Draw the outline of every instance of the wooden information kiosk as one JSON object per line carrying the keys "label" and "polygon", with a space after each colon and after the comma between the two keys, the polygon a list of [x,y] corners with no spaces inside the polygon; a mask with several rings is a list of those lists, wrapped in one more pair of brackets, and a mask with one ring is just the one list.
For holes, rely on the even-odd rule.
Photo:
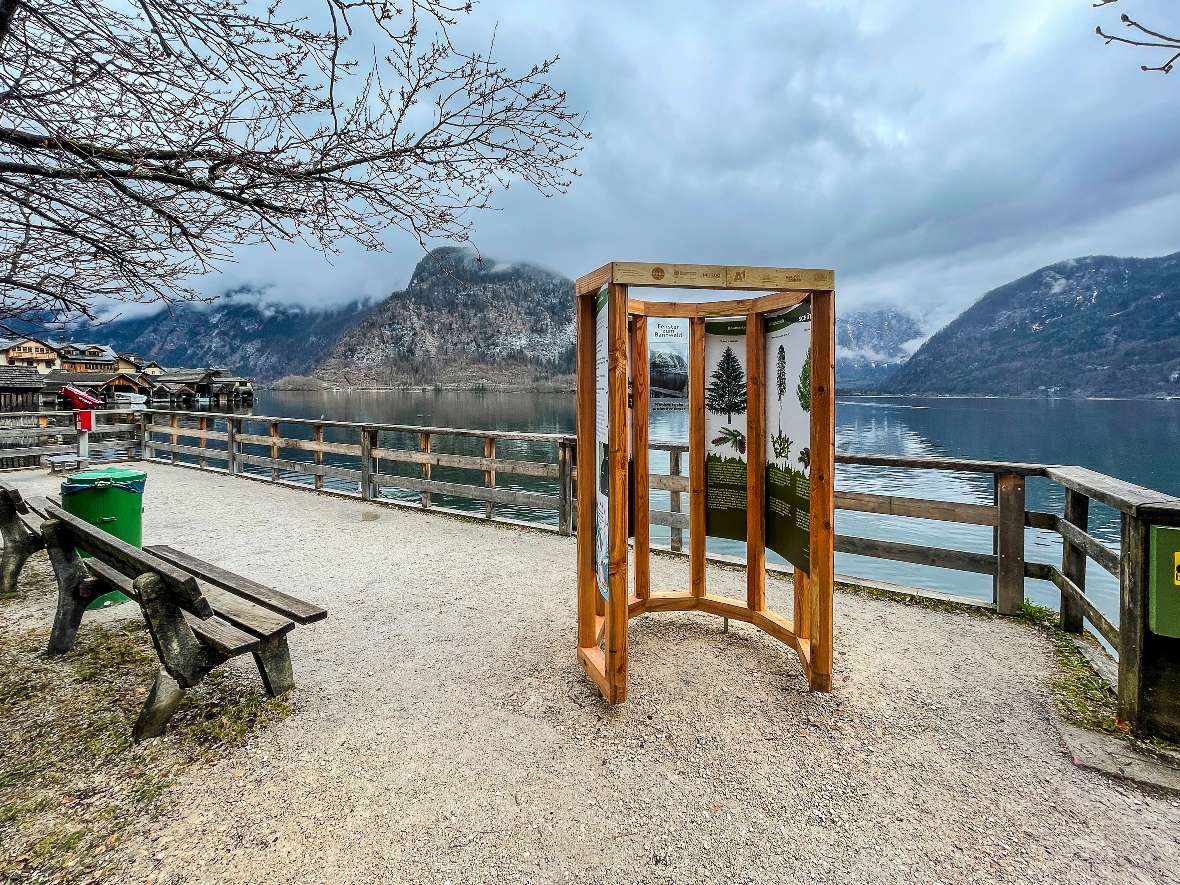
{"label": "wooden information kiosk", "polygon": [[[578,279],[576,286],[577,354],[578,658],[609,704],[624,702],[627,690],[629,618],[646,612],[699,610],[751,623],[797,651],[812,690],[830,691],[832,674],[834,547],[834,274],[831,270],[612,262]],[[650,591],[648,319],[680,318],[688,321],[689,507],[690,559],[688,592]],[[745,601],[709,594],[706,585],[706,534],[746,541],[747,587]],[[770,547],[794,565],[794,615],[784,616],[766,607],[766,549]],[[628,295],[636,287],[736,290],[766,294],[705,302],[643,301]],[[629,588],[629,539],[634,538],[634,593]]]}

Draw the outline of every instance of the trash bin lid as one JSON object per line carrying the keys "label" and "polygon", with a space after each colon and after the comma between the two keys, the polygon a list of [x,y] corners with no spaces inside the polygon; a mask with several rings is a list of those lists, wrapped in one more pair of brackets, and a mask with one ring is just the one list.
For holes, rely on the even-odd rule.
{"label": "trash bin lid", "polygon": [[65,481],[70,484],[81,485],[93,485],[101,481],[116,483],[146,482],[147,474],[142,470],[117,466],[110,466],[88,470],[68,475]]}

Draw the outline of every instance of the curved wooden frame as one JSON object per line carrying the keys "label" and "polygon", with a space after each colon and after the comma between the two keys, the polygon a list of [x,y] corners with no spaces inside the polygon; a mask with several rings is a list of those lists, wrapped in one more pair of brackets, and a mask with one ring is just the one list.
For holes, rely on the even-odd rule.
{"label": "curved wooden frame", "polygon": [[[835,369],[834,274],[831,270],[611,262],[576,282],[577,361],[577,451],[595,452],[595,341],[594,300],[603,286],[608,287],[609,533],[608,599],[596,587],[594,554],[594,483],[578,481],[578,658],[609,704],[624,702],[627,694],[628,618],[650,611],[703,611],[750,623],[797,651],[811,690],[830,691],[832,675],[834,554],[834,409]],[[765,594],[765,469],[765,439],[765,377],[764,314],[793,306],[809,298],[812,302],[812,363],[810,543],[810,575],[795,570],[793,614],[789,618],[767,609]],[[637,514],[649,513],[647,317],[689,318],[689,495],[690,566],[688,592],[651,593],[649,520],[637,519],[634,528],[634,594],[629,593],[627,419],[628,349],[632,359],[634,509]],[[745,601],[708,594],[705,569],[704,318],[735,316],[747,318],[747,442],[747,591]],[[770,294],[709,302],[665,302],[630,299],[630,286],[759,291]]]}

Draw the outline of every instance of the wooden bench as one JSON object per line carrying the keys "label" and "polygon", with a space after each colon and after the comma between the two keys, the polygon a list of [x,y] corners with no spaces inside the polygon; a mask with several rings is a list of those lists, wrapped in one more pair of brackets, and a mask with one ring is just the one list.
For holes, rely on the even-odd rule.
{"label": "wooden bench", "polygon": [[40,519],[30,509],[19,490],[5,483],[0,483],[0,536],[3,540],[3,550],[0,554],[0,592],[7,595],[15,593],[19,576],[29,556],[44,547],[40,532]]}
{"label": "wooden bench", "polygon": [[43,461],[44,466],[48,466],[51,472],[55,473],[65,469],[76,468],[82,466],[82,461],[77,454],[59,454],[59,455],[44,456]]}
{"label": "wooden bench", "polygon": [[[138,549],[68,513],[46,498],[29,498],[24,501],[30,510],[44,519],[39,529],[58,582],[58,604],[47,653],[60,654],[72,650],[85,609],[95,598],[116,589],[139,603],[161,666],[133,731],[136,741],[162,734],[187,689],[195,686],[216,666],[247,651],[253,655],[268,693],[276,697],[295,687],[287,634],[297,626],[326,618],[326,610],[165,546]],[[90,556],[82,560],[79,549]]]}

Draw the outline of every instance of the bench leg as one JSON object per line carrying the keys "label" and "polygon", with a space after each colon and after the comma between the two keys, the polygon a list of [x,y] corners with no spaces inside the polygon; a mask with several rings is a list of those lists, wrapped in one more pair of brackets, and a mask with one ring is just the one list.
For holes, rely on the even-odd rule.
{"label": "bench leg", "polygon": [[58,603],[47,652],[51,655],[62,654],[71,650],[74,646],[78,629],[87,606],[103,592],[99,583],[89,575],[75,549],[69,542],[68,537],[56,520],[48,520],[41,529],[58,585]]}
{"label": "bench leg", "polygon": [[2,555],[0,555],[0,593],[10,595],[16,592],[19,577],[27,560],[41,546],[32,535],[22,535],[15,532],[4,531],[4,545]]}
{"label": "bench leg", "polygon": [[178,682],[169,675],[165,669],[161,667],[133,730],[133,739],[137,742],[162,735],[183,698],[183,691]]}
{"label": "bench leg", "polygon": [[282,635],[261,642],[253,654],[268,694],[273,697],[278,697],[294,688],[293,670],[286,636]]}

